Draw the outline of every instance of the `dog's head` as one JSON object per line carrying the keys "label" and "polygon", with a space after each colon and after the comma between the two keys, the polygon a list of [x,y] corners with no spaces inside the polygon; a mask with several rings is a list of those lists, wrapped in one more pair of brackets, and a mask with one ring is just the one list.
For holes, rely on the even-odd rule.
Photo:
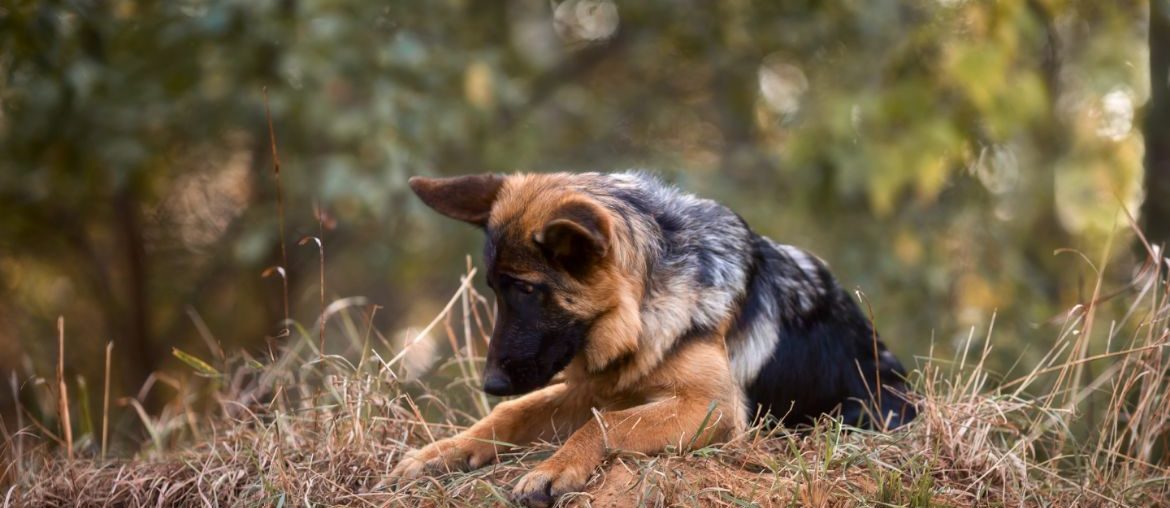
{"label": "dog's head", "polygon": [[[571,189],[572,175],[524,175],[504,176],[487,174],[448,178],[413,177],[409,182],[413,191],[430,207],[446,216],[476,225],[484,230],[487,237],[484,254],[488,284],[496,294],[498,310],[487,356],[483,390],[494,395],[515,395],[529,392],[545,385],[593,342],[597,343],[607,338],[590,339],[602,318],[614,309],[622,284],[615,283],[613,213],[585,194]],[[596,344],[591,347],[606,354],[614,347]]]}

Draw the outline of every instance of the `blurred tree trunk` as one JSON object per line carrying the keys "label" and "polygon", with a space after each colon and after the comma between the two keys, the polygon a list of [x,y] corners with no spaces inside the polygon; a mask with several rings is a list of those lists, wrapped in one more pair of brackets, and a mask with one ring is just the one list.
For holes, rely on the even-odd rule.
{"label": "blurred tree trunk", "polygon": [[[154,371],[157,358],[153,346],[151,334],[151,307],[148,292],[147,258],[139,207],[140,203],[132,189],[127,188],[118,192],[114,200],[115,219],[125,251],[126,271],[128,276],[125,282],[127,300],[122,321],[123,342],[126,346],[126,357],[134,364],[125,370],[130,389],[140,388],[150,374]],[[152,410],[163,400],[151,392],[144,404]]]}
{"label": "blurred tree trunk", "polygon": [[1145,152],[1145,184],[1146,196],[1141,210],[1142,228],[1151,245],[1167,244],[1170,240],[1170,0],[1155,0],[1150,3],[1149,32],[1149,64],[1151,91],[1144,124]]}
{"label": "blurred tree trunk", "polygon": [[1042,39],[1036,42],[1039,53],[1044,87],[1048,102],[1048,121],[1034,132],[1040,162],[1034,169],[1035,177],[1031,179],[1031,188],[1024,188],[1029,200],[1034,201],[1034,214],[1026,219],[1035,236],[1024,247],[1024,258],[1032,267],[1031,272],[1036,275],[1031,281],[1033,287],[1043,292],[1048,300],[1070,305],[1083,301],[1082,295],[1077,295],[1077,302],[1067,301],[1070,286],[1078,283],[1070,278],[1053,276],[1061,269],[1062,261],[1053,254],[1054,249],[1071,246],[1072,240],[1057,214],[1056,187],[1058,160],[1068,152],[1073,135],[1068,124],[1060,116],[1057,105],[1063,92],[1060,76],[1064,62],[1064,49],[1056,24],[1055,15],[1045,3],[1037,0],[1029,0],[1027,5],[1033,15],[1043,26]]}

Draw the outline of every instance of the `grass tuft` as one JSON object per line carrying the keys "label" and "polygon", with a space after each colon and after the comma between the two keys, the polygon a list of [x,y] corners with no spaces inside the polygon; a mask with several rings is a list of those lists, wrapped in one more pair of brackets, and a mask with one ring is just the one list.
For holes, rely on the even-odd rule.
{"label": "grass tuft", "polygon": [[[1131,304],[1132,338],[1114,351],[1087,356],[1091,305],[1070,311],[1064,332],[1042,364],[1020,378],[994,381],[984,362],[992,348],[990,341],[953,359],[925,359],[913,376],[920,412],[917,420],[896,432],[882,433],[853,429],[827,417],[805,433],[758,426],[730,443],[654,456],[618,453],[591,480],[585,493],[564,498],[563,503],[634,506],[688,505],[721,506],[996,506],[1081,505],[1152,506],[1170,503],[1166,447],[1170,420],[1170,373],[1167,362],[1170,297],[1160,275],[1146,278]],[[381,360],[392,344],[366,349],[371,331],[346,326],[361,348],[322,357],[314,333],[298,325],[275,359],[265,365],[243,353],[225,358],[223,370],[175,350],[192,369],[189,383],[203,382],[212,388],[218,410],[194,415],[176,402],[157,415],[147,415],[135,398],[127,398],[150,432],[150,446],[135,456],[104,460],[96,453],[71,457],[33,425],[16,432],[40,444],[5,466],[13,480],[6,503],[16,505],[209,505],[300,504],[460,506],[498,504],[506,500],[512,482],[556,448],[547,442],[504,455],[500,463],[477,471],[448,473],[392,490],[382,480],[406,450],[452,434],[474,421],[489,402],[475,387],[478,359],[467,344],[486,341],[486,329],[470,308],[483,302],[470,283],[472,268],[439,318],[401,345],[390,361]],[[447,383],[404,381],[401,362],[432,330],[446,329],[452,350],[431,377]],[[1084,422],[1087,399],[1107,401],[1108,410],[1094,413],[1095,422]],[[1075,372],[1090,360],[1106,365],[1092,380]],[[334,303],[330,312],[347,318],[357,303]],[[1127,323],[1114,323],[1109,333],[1117,334]],[[379,361],[349,361],[369,356]]]}

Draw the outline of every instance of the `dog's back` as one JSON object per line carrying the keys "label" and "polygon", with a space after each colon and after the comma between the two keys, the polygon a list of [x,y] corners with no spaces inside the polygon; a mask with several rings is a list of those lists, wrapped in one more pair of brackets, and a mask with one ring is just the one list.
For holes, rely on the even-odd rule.
{"label": "dog's back", "polygon": [[750,417],[770,413],[787,425],[809,423],[817,416],[839,410],[847,423],[874,426],[871,417],[876,416],[892,429],[912,419],[916,412],[905,396],[904,369],[877,336],[855,300],[841,289],[822,261],[797,248],[776,243],[753,232],[739,216],[719,203],[680,192],[643,173],[623,173],[608,175],[578,175],[588,182],[580,187],[624,218],[633,238],[644,238],[642,249],[650,253],[646,295],[642,299],[643,332],[674,336],[648,342],[675,347],[696,332],[730,324],[726,340],[731,367]]}

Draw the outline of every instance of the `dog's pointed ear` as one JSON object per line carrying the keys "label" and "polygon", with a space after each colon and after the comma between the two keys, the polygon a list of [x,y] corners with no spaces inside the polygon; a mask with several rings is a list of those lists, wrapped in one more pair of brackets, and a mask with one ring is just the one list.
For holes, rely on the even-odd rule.
{"label": "dog's pointed ear", "polygon": [[483,227],[487,224],[491,208],[506,178],[495,174],[481,174],[456,177],[443,178],[411,177],[408,182],[411,189],[428,206],[445,216]]}
{"label": "dog's pointed ear", "polygon": [[573,276],[578,278],[586,276],[610,250],[610,240],[611,220],[609,214],[598,205],[584,201],[571,201],[560,206],[545,225],[542,230],[535,235],[535,240],[547,258]]}

